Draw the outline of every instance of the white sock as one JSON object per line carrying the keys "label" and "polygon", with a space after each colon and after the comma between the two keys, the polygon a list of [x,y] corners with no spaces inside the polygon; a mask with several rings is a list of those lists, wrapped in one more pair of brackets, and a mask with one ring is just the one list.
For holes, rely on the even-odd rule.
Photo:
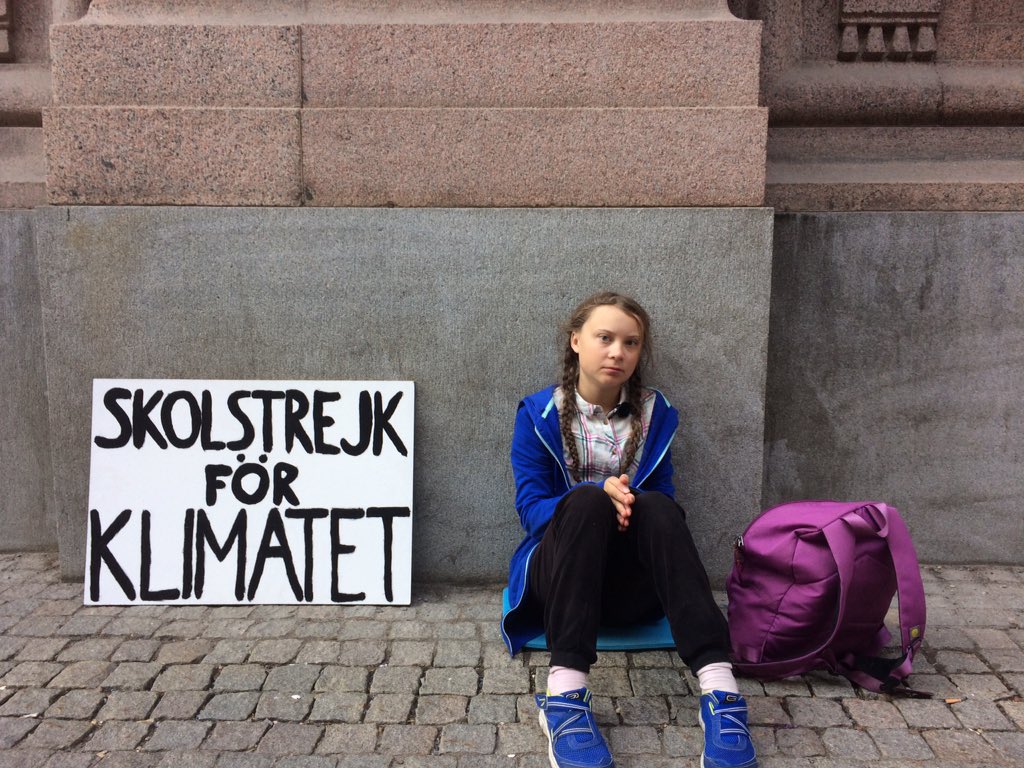
{"label": "white sock", "polygon": [[557,695],[588,686],[588,674],[582,671],[562,666],[552,666],[549,670],[547,681],[547,690],[550,695]]}
{"label": "white sock", "polygon": [[728,662],[719,662],[706,665],[696,672],[702,693],[708,693],[714,690],[719,690],[734,693],[739,693],[738,685],[732,671],[732,665]]}

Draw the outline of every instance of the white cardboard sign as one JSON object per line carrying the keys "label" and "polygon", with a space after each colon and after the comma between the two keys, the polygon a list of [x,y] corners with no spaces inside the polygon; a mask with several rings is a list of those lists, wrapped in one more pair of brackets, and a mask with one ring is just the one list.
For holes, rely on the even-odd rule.
{"label": "white cardboard sign", "polygon": [[86,556],[85,603],[90,604],[213,604],[336,603],[409,604],[411,581],[414,395],[413,382],[342,381],[96,380],[93,385],[91,461]]}

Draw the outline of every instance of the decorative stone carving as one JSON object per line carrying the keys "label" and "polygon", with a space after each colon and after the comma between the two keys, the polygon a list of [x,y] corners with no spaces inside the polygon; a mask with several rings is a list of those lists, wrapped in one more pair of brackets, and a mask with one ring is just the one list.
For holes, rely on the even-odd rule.
{"label": "decorative stone carving", "polygon": [[8,62],[13,61],[14,55],[12,42],[13,20],[13,0],[0,0],[0,62]]}
{"label": "decorative stone carving", "polygon": [[917,61],[929,61],[934,59],[936,50],[936,29],[943,0],[842,0],[840,14],[842,33],[838,58],[842,61],[905,61],[909,59]]}

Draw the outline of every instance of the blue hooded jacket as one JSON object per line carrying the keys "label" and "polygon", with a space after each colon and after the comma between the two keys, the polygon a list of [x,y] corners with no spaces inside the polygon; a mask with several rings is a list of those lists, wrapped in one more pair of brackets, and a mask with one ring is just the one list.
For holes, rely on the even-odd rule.
{"label": "blue hooded jacket", "polygon": [[[554,399],[555,385],[522,399],[518,407],[511,449],[511,460],[516,486],[516,508],[526,535],[512,556],[509,574],[509,608],[502,617],[501,628],[503,638],[511,654],[515,655],[525,643],[543,632],[543,628],[521,608],[526,591],[529,561],[561,499],[575,487],[564,458],[558,414]],[[651,421],[636,474],[630,486],[637,491],[658,491],[674,498],[673,472],[669,450],[679,422],[678,413],[661,393],[655,390],[656,396]]]}

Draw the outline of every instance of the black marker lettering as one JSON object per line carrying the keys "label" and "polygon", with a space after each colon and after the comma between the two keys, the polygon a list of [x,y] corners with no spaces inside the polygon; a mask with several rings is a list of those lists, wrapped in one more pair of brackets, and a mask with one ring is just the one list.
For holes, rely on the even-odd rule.
{"label": "black marker lettering", "polygon": [[193,575],[192,567],[193,561],[195,509],[189,508],[185,513],[182,560],[182,583],[181,598],[186,599],[191,598]]}
{"label": "black marker lettering", "polygon": [[141,448],[145,441],[147,432],[151,436],[154,442],[162,449],[167,449],[167,442],[150,418],[150,413],[160,401],[164,394],[162,390],[156,391],[148,401],[143,402],[144,392],[141,388],[134,392],[132,421],[134,426],[133,431],[133,443],[136,448]]}
{"label": "black marker lettering", "polygon": [[290,504],[297,505],[300,503],[298,497],[292,489],[290,484],[298,477],[299,472],[296,466],[284,462],[280,462],[275,465],[273,472],[273,504],[280,505],[285,499]]}
{"label": "black marker lettering", "polygon": [[243,432],[241,438],[227,443],[226,447],[232,451],[244,450],[252,444],[255,434],[253,425],[249,417],[239,404],[239,400],[250,397],[252,393],[248,391],[235,391],[228,398],[228,407],[230,412],[242,427]]}
{"label": "black marker lettering", "polygon": [[106,449],[125,447],[131,439],[132,431],[132,423],[130,417],[120,406],[117,401],[122,399],[126,400],[131,398],[130,390],[123,388],[113,388],[104,393],[103,402],[108,411],[113,415],[121,429],[120,433],[116,437],[112,438],[97,436],[94,441],[97,446]]}
{"label": "black marker lettering", "polygon": [[232,474],[232,470],[230,466],[218,464],[214,464],[205,466],[206,488],[205,502],[207,506],[214,506],[216,502],[217,490],[226,488],[226,484],[219,478],[223,477],[227,477]]}
{"label": "black marker lettering", "polygon": [[340,445],[347,455],[359,455],[366,451],[370,444],[373,418],[373,408],[370,393],[364,390],[360,393],[359,410],[360,429],[358,443],[354,445],[342,438]]}
{"label": "black marker lettering", "polygon": [[341,544],[339,524],[342,519],[361,519],[365,514],[362,508],[332,508],[331,513],[331,600],[336,603],[357,602],[365,600],[365,592],[353,593],[343,593],[339,591],[339,579],[338,560],[339,556],[352,553],[357,548],[353,545]]}
{"label": "black marker lettering", "polygon": [[[177,449],[190,448],[197,440],[202,428],[201,422],[202,416],[200,407],[193,394],[187,391],[175,391],[168,394],[161,407],[161,423],[168,442]],[[186,437],[178,436],[174,423],[173,408],[180,401],[186,402],[189,413],[190,431]]]}
{"label": "black marker lettering", "polygon": [[315,390],[313,400],[313,421],[315,448],[316,453],[332,455],[341,453],[339,448],[324,441],[324,431],[335,423],[334,419],[323,412],[325,403],[337,401],[341,399],[340,393]]}
{"label": "black marker lettering", "polygon": [[126,596],[131,600],[136,599],[136,592],[129,578],[109,549],[109,544],[131,519],[131,509],[124,509],[104,532],[101,528],[100,517],[97,509],[91,509],[90,514],[90,599],[96,603],[99,599],[100,565],[104,563]]}
{"label": "black marker lettering", "polygon": [[181,596],[180,590],[171,588],[154,591],[150,589],[152,563],[151,514],[148,510],[142,510],[141,515],[141,557],[139,598],[144,601],[163,601],[176,599]]}
{"label": "black marker lettering", "polygon": [[368,518],[376,517],[382,520],[384,537],[383,541],[384,551],[384,583],[385,597],[388,602],[393,602],[392,575],[393,519],[397,517],[411,517],[411,510],[406,507],[370,507],[365,511]]}
{"label": "black marker lettering", "polygon": [[[295,570],[291,552],[282,520],[278,508],[271,508],[268,514],[264,531],[255,562],[248,590],[248,600],[252,601],[258,589],[262,576],[266,560],[271,557],[280,558],[283,562],[288,580],[296,600],[302,600],[302,591]],[[271,538],[276,538],[279,543],[275,545],[271,544]]]}
{"label": "black marker lettering", "polygon": [[408,452],[404,444],[397,433],[391,425],[389,421],[403,395],[402,391],[397,392],[391,399],[386,408],[383,408],[383,399],[381,393],[378,391],[374,393],[373,455],[378,456],[382,453],[383,435],[385,431],[395,447],[402,456],[407,456]]}
{"label": "black marker lettering", "polygon": [[285,515],[288,519],[303,519],[304,549],[304,597],[306,602],[311,602],[313,598],[313,520],[327,518],[328,510],[324,508],[309,508],[305,509],[287,509]]}
{"label": "black marker lettering", "polygon": [[236,567],[235,598],[240,601],[244,598],[245,590],[247,515],[245,508],[240,510],[223,546],[220,546],[210,524],[206,511],[200,508],[197,512],[198,518],[196,528],[195,548],[196,548],[194,591],[197,599],[202,597],[205,580],[205,548],[204,543],[208,545],[218,561],[224,561],[232,548],[237,542],[238,548]]}
{"label": "black marker lettering", "polygon": [[263,440],[263,451],[267,453],[271,452],[273,448],[273,423],[272,404],[274,400],[284,399],[285,393],[280,391],[264,390],[258,390],[251,392],[254,399],[261,400],[263,405],[263,428],[262,432]]}
{"label": "black marker lettering", "polygon": [[309,403],[305,394],[299,390],[290,389],[286,392],[284,425],[285,431],[285,448],[287,452],[291,452],[296,438],[308,454],[313,452],[313,445],[300,420],[309,412]]}
{"label": "black marker lettering", "polygon": [[204,451],[221,450],[225,448],[225,443],[222,441],[214,441],[211,436],[213,419],[212,404],[212,396],[209,390],[204,390],[201,394],[201,422],[202,426],[201,435],[201,446]]}

